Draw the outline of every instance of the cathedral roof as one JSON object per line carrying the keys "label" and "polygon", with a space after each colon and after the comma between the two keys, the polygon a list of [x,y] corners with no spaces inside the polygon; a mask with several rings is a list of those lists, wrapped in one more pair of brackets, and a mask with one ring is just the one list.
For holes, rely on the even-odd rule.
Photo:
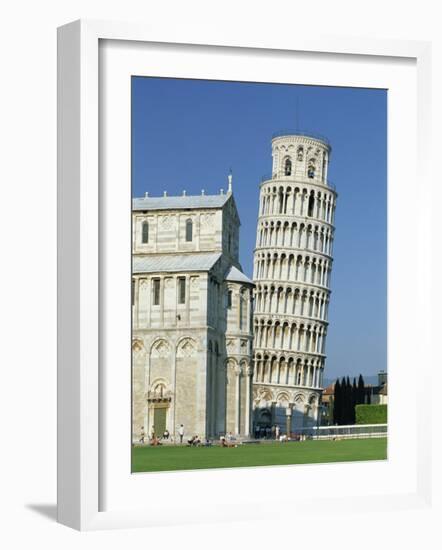
{"label": "cathedral roof", "polygon": [[189,195],[177,196],[154,197],[134,198],[132,207],[134,211],[153,210],[184,209],[217,208],[222,208],[229,198],[230,198],[231,194],[221,194],[217,195],[197,195],[193,196]]}
{"label": "cathedral roof", "polygon": [[219,253],[198,253],[176,254],[159,254],[137,255],[133,255],[133,273],[177,272],[194,271],[209,271],[223,254]]}
{"label": "cathedral roof", "polygon": [[243,273],[237,268],[235,266],[231,266],[226,275],[225,278],[226,281],[238,282],[250,284],[254,284],[252,280],[250,279]]}

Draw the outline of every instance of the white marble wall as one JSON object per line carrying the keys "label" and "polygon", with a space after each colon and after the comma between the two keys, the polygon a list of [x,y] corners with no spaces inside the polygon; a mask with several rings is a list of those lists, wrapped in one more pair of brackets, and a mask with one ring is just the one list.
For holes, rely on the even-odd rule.
{"label": "white marble wall", "polygon": [[[133,253],[140,256],[162,254],[180,255],[198,252],[223,252],[221,257],[211,271],[194,271],[135,273],[132,280],[133,305],[133,440],[138,442],[142,427],[147,434],[152,431],[155,407],[166,407],[166,427],[176,439],[180,424],[184,425],[186,438],[193,435],[216,437],[229,431],[238,436],[248,436],[251,423],[252,373],[252,285],[224,280],[224,276],[232,262],[238,268],[239,220],[234,201],[230,200],[220,209],[196,209],[184,212],[178,210],[133,212]],[[179,303],[179,279],[185,279],[185,303]],[[142,242],[142,223],[149,222],[149,236],[147,244]],[[193,225],[192,242],[186,241],[186,223],[191,218]],[[159,280],[159,304],[154,303],[154,280]],[[232,292],[232,305],[227,307],[228,292]]]}

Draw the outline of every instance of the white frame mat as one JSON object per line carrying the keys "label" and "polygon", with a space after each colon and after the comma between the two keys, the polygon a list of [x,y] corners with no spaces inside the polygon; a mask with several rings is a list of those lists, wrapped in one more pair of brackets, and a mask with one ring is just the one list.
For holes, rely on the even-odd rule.
{"label": "white frame mat", "polygon": [[[356,510],[372,514],[380,511],[429,507],[431,500],[431,449],[430,398],[432,354],[431,346],[431,200],[434,192],[428,159],[430,143],[430,43],[334,37],[281,36],[278,40],[235,36],[225,29],[218,37],[188,36],[185,29],[170,36],[152,27],[113,22],[76,21],[58,29],[58,493],[58,521],[79,530],[166,525],[279,517],[282,523],[293,520],[293,514],[343,514]],[[295,76],[282,80],[280,74],[296,58],[300,71],[299,84],[344,85],[388,88],[388,320],[389,416],[389,460],[378,462],[233,469],[130,475],[130,464],[130,334],[130,222],[130,74],[257,81],[299,82]],[[227,483],[238,490],[233,500],[219,489]],[[413,383],[413,366],[417,363],[425,385]],[[308,68],[322,62],[323,74],[309,77]],[[269,491],[264,496],[256,483],[260,475]],[[407,227],[407,216],[414,211],[414,227]],[[347,484],[333,482],[347,472]],[[343,74],[354,63],[356,68],[345,80]],[[414,193],[419,162],[419,194]],[[277,492],[280,487],[296,487],[296,491]],[[415,262],[410,266],[409,249],[413,249]],[[327,479],[327,495],[319,489]],[[148,498],[149,492],[159,495],[155,502]],[[354,488],[356,478],[361,481],[359,492]],[[402,162],[405,141],[407,163]],[[334,67],[336,78],[326,67]],[[407,295],[407,288],[419,289]],[[206,488],[210,483],[214,497]],[[302,481],[309,475],[311,484]],[[118,296],[111,304],[109,296]]]}

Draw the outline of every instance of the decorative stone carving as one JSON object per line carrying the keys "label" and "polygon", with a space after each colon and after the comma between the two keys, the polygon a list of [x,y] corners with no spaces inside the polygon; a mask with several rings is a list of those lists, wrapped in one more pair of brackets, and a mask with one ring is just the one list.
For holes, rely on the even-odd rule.
{"label": "decorative stone carving", "polygon": [[170,354],[171,350],[170,344],[165,340],[162,339],[157,341],[152,345],[151,352],[152,357],[156,358],[160,358],[168,356]]}
{"label": "decorative stone carving", "polygon": [[159,220],[160,222],[160,228],[166,230],[172,229],[175,224],[175,216],[168,215],[166,216],[161,216]]}
{"label": "decorative stone carving", "polygon": [[300,394],[297,394],[294,398],[294,403],[298,405],[299,404],[303,404],[305,400],[304,395]]}
{"label": "decorative stone carving", "polygon": [[197,276],[190,278],[190,283],[192,290],[194,290],[198,289],[199,285],[199,277]]}
{"label": "decorative stone carving", "polygon": [[184,358],[189,357],[193,357],[196,353],[196,343],[193,339],[189,338],[185,338],[179,342],[177,350],[177,357]]}
{"label": "decorative stone carving", "polygon": [[228,359],[226,362],[226,366],[228,370],[234,370],[237,364],[235,360],[231,359]]}
{"label": "decorative stone carving", "polygon": [[144,346],[142,340],[136,339],[135,338],[132,342],[132,349],[134,353],[139,353],[145,351]]}
{"label": "decorative stone carving", "polygon": [[226,347],[228,350],[232,350],[235,346],[235,340],[231,339],[230,339],[226,341]]}
{"label": "decorative stone carving", "polygon": [[214,214],[203,214],[201,217],[201,224],[203,227],[207,227],[209,228],[213,226],[214,222]]}

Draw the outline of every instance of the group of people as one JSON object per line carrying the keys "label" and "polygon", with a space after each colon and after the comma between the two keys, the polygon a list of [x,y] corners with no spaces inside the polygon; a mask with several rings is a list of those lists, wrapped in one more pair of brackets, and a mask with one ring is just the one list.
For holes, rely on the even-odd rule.
{"label": "group of people", "polygon": [[[264,426],[255,425],[254,430],[255,439],[271,439],[282,442],[293,441],[302,441],[306,439],[305,434],[282,434],[280,426],[276,424],[272,426]],[[169,441],[173,442],[173,438],[167,428],[160,437],[156,433],[153,425],[151,435],[147,437],[150,445],[155,446],[162,445],[164,441]],[[219,443],[221,447],[237,447],[236,440],[232,433],[220,436]],[[194,435],[187,440],[187,446],[211,446],[212,442],[206,438],[204,443],[198,435]],[[179,443],[183,445],[184,433],[184,425],[181,423],[178,429]],[[141,433],[139,441],[142,445],[146,443],[146,434],[143,427],[141,427]]]}
{"label": "group of people", "polygon": [[187,440],[188,447],[189,446],[200,446],[201,444],[201,440],[199,436],[197,435],[195,435],[193,436]]}
{"label": "group of people", "polygon": [[[142,425],[139,443],[144,445],[147,441],[152,446],[161,446],[164,442],[169,441],[173,442],[173,438],[167,429],[163,432],[161,436],[157,436],[154,425],[152,428],[150,436],[147,437],[143,426]],[[213,442],[207,438],[203,441],[200,436],[196,434],[187,439],[187,446],[192,447],[203,446],[207,447],[213,445]],[[237,447],[237,441],[231,431],[228,434],[220,436],[219,443],[221,447]],[[183,445],[184,433],[184,425],[182,424],[178,428],[179,443]]]}
{"label": "group of people", "polygon": [[[170,432],[166,429],[161,436],[157,436],[154,425],[152,428],[151,434],[148,438],[150,445],[155,446],[161,445],[163,440],[172,440]],[[142,444],[146,444],[146,434],[143,426],[142,425],[139,442]]]}
{"label": "group of people", "polygon": [[207,447],[212,446],[212,443],[207,437],[204,442],[201,439],[198,435],[196,435],[191,438],[187,440],[188,447],[189,446],[202,446]]}
{"label": "group of people", "polygon": [[274,440],[282,442],[291,441],[303,441],[308,437],[302,433],[298,433],[282,434],[280,426],[276,424],[272,426],[265,426],[255,425],[254,429],[254,433],[255,439],[265,439]]}
{"label": "group of people", "polygon": [[230,431],[226,436],[221,436],[220,439],[220,443],[221,447],[230,448],[239,446],[236,443],[236,439],[232,434]]}
{"label": "group of people", "polygon": [[280,425],[276,424],[272,426],[265,426],[255,425],[254,429],[254,433],[255,439],[270,439],[279,440],[281,433]]}

